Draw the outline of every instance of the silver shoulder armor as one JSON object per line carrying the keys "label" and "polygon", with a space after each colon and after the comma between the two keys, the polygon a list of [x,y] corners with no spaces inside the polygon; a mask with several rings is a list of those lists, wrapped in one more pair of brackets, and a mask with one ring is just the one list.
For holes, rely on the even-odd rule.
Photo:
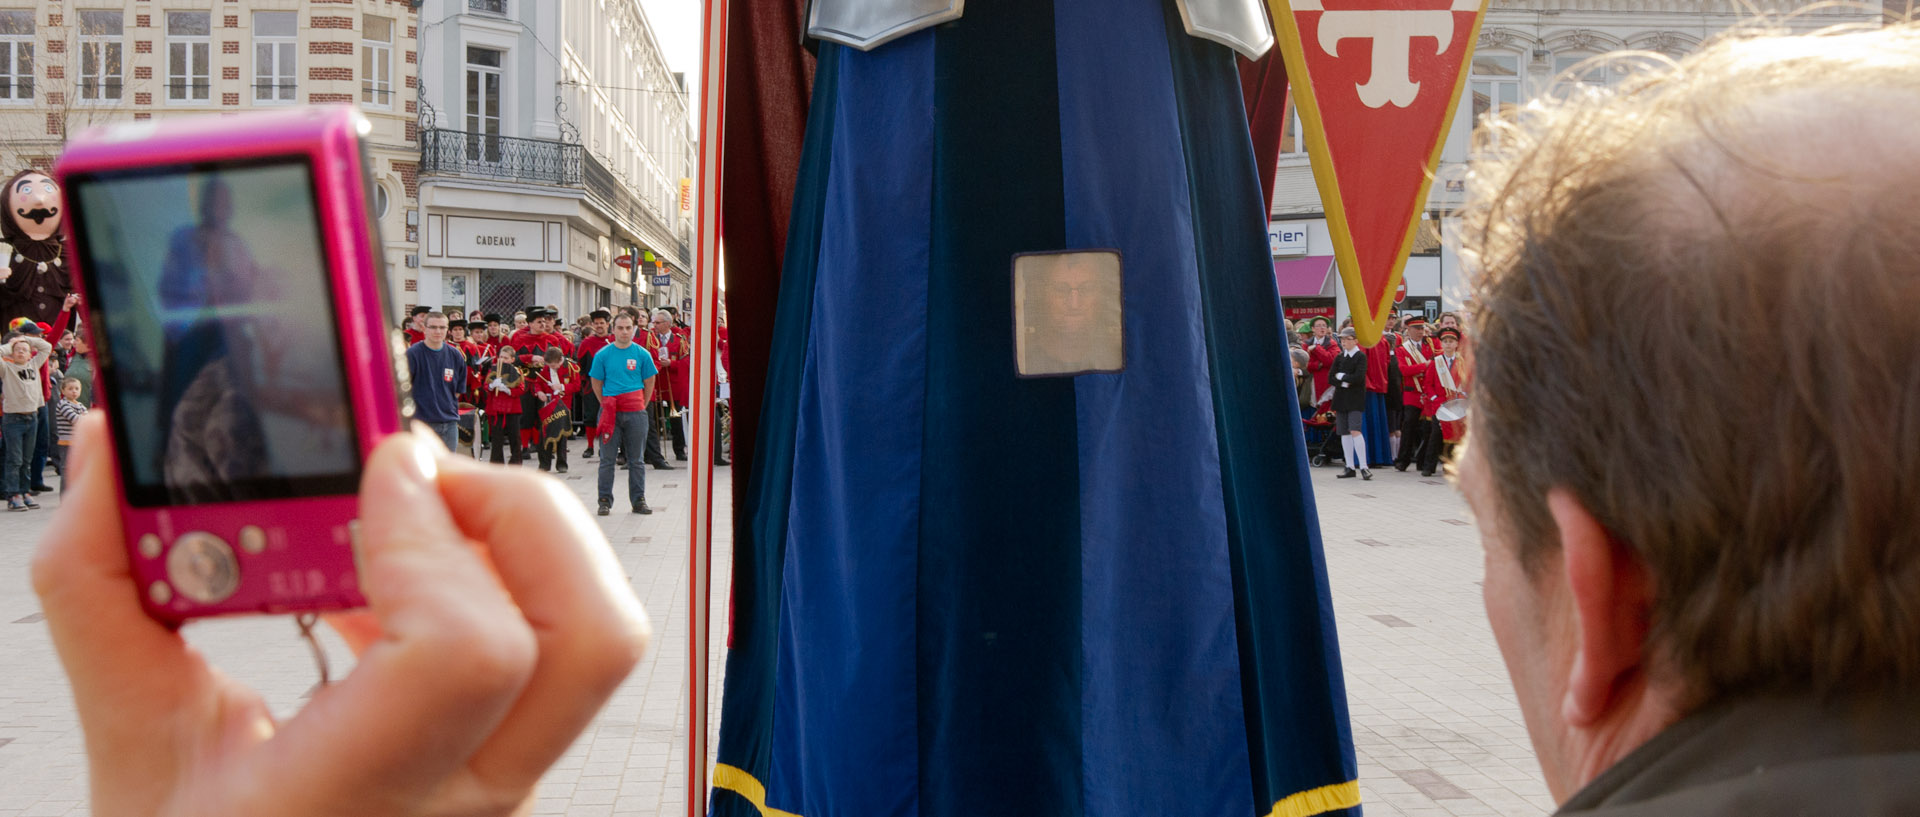
{"label": "silver shoulder armor", "polygon": [[[813,0],[807,20],[807,36],[866,51],[919,30],[962,17],[964,0]],[[1262,0],[1175,0],[1188,34],[1221,43],[1251,59],[1257,59],[1269,50],[1275,41]]]}
{"label": "silver shoulder armor", "polygon": [[813,0],[807,24],[807,34],[812,37],[866,51],[911,33],[961,17],[964,0]]}
{"label": "silver shoulder armor", "polygon": [[1268,18],[1265,4],[1259,0],[1175,0],[1187,32],[1191,35],[1223,44],[1250,59],[1258,59],[1274,45],[1273,30]]}

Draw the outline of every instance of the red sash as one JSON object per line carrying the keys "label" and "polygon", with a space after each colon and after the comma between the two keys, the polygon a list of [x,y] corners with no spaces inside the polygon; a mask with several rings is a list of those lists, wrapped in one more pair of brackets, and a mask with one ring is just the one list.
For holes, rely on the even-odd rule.
{"label": "red sash", "polygon": [[644,391],[634,391],[614,396],[601,398],[600,420],[595,430],[596,438],[603,441],[610,440],[615,429],[617,414],[625,412],[645,411],[647,407],[644,398]]}

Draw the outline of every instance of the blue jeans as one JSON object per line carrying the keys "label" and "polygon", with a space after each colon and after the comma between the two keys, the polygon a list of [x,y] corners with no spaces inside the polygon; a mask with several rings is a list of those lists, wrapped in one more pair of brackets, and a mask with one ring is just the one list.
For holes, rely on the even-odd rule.
{"label": "blue jeans", "polygon": [[37,415],[34,452],[29,465],[29,486],[45,485],[45,467],[52,453],[54,437],[52,405],[44,403]]}
{"label": "blue jeans", "polygon": [[457,450],[458,430],[458,421],[435,422],[427,421],[425,423],[438,435],[449,450]]}
{"label": "blue jeans", "polygon": [[0,475],[0,494],[10,497],[14,495],[28,493],[30,484],[28,473],[29,462],[36,442],[37,424],[37,412],[23,413],[9,413],[0,418],[0,446],[4,446],[4,463]]}
{"label": "blue jeans", "polygon": [[[598,499],[604,503],[611,503],[616,464],[616,457],[612,455],[624,444],[630,458],[634,458],[643,448],[649,424],[647,412],[643,411],[619,412],[616,418],[612,437],[604,443],[599,463],[598,488]],[[645,481],[645,466],[638,461],[630,463],[628,471],[628,489],[630,504],[637,505],[644,500]]]}

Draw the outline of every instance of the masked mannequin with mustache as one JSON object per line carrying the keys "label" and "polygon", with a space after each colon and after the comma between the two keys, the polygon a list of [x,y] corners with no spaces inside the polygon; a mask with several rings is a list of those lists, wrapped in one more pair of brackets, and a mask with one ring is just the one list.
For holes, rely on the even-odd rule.
{"label": "masked mannequin with mustache", "polygon": [[0,318],[8,319],[25,316],[37,322],[53,323],[66,296],[72,291],[70,277],[58,232],[63,214],[59,187],[52,179],[38,171],[26,169],[9,180],[0,198],[7,214],[0,221],[0,237],[11,246],[6,265],[0,267]]}

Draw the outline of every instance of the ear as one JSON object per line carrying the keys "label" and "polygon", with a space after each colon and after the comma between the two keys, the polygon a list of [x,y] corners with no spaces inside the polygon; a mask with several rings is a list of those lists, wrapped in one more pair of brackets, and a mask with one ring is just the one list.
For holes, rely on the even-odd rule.
{"label": "ear", "polygon": [[1571,493],[1556,488],[1547,495],[1547,505],[1558,529],[1563,567],[1574,614],[1574,652],[1561,713],[1570,726],[1583,727],[1595,725],[1608,715],[1624,686],[1642,678],[1643,648],[1649,627],[1652,587],[1646,564],[1629,546],[1614,539],[1608,531]]}

